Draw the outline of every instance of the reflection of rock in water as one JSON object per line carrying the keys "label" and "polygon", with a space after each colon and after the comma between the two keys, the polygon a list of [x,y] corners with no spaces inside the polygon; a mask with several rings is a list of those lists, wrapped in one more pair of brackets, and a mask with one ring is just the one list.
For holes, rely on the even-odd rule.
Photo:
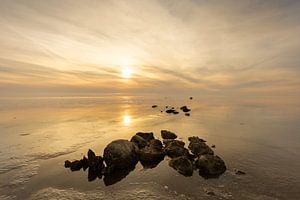
{"label": "reflection of rock in water", "polygon": [[129,173],[135,169],[135,165],[126,169],[116,170],[114,173],[110,173],[104,174],[104,176],[103,180],[105,185],[107,186],[112,185],[120,181],[126,177]]}
{"label": "reflection of rock in water", "polygon": [[131,141],[125,140],[116,140],[105,146],[103,158],[97,155],[91,150],[89,150],[87,158],[84,156],[82,160],[69,161],[65,161],[65,167],[71,169],[71,171],[77,171],[82,169],[86,170],[88,167],[88,181],[93,181],[98,178],[101,179],[104,174],[104,178],[103,181],[106,186],[114,184],[120,181],[127,176],[130,172],[134,170],[137,163],[139,160],[144,168],[155,168],[164,158],[166,156],[170,157],[169,166],[176,170],[179,173],[185,176],[192,176],[194,170],[199,170],[199,175],[205,178],[216,178],[223,174],[226,170],[225,162],[219,157],[215,155],[213,150],[206,144],[206,141],[197,137],[189,137],[189,144],[187,149],[184,142],[176,139],[177,135],[169,131],[163,130],[161,132],[163,143],[154,137],[153,133],[139,132],[131,138]]}

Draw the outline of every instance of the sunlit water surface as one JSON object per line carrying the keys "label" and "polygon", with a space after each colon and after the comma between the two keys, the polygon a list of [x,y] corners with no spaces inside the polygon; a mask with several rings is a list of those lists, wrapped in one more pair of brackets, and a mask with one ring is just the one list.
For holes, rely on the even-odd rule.
{"label": "sunlit water surface", "polygon": [[[0,100],[0,199],[300,199],[300,108],[294,104],[271,104],[259,102],[245,102],[215,101],[183,98],[159,97],[129,97],[119,96],[111,97],[40,98],[6,98]],[[160,129],[167,129],[177,133],[180,139],[186,141],[189,136],[195,135],[205,139],[209,145],[216,145],[215,153],[224,159],[228,168],[227,172],[218,179],[205,180],[196,173],[191,177],[182,176],[168,166],[167,158],[154,169],[145,169],[139,164],[125,179],[111,186],[106,187],[101,179],[88,183],[86,172],[80,171],[73,173],[63,167],[65,159],[80,159],[91,148],[98,154],[102,154],[105,146],[114,139],[130,139],[137,131],[152,131],[160,139]],[[172,115],[160,112],[168,104],[176,107],[187,105],[192,108],[191,116],[187,117],[182,114]],[[235,167],[248,173],[243,176],[237,176],[232,172]],[[205,191],[213,191],[215,196],[208,195]],[[158,104],[158,108],[150,108],[154,104]]]}

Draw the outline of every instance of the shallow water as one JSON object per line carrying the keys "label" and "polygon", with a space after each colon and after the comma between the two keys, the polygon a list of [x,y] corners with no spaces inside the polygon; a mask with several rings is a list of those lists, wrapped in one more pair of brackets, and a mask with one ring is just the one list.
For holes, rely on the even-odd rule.
{"label": "shallow water", "polygon": [[[203,100],[197,99],[145,96],[125,97],[121,96],[107,97],[41,98],[6,98],[0,100],[0,199],[132,199],[300,199],[300,108],[297,104],[277,103],[267,103],[260,101],[240,102]],[[228,168],[225,174],[217,179],[204,179],[195,172],[192,177],[183,177],[169,167],[167,158],[154,169],[145,169],[139,164],[126,178],[111,186],[105,186],[102,180],[98,179],[88,183],[86,171],[71,172],[63,167],[65,159],[80,159],[91,148],[98,154],[102,154],[104,147],[114,139],[130,139],[137,131],[151,131],[160,139],[160,129],[167,129],[176,133],[185,142],[189,136],[196,135],[206,140],[209,145],[216,145],[215,153],[223,158]],[[160,112],[168,104],[176,107],[187,105],[192,108],[191,116],[187,117],[182,114],[172,115]],[[238,176],[233,173],[234,167],[246,172],[245,176]],[[208,195],[205,191],[213,191],[215,196]],[[150,108],[154,104],[159,104],[158,108]]]}

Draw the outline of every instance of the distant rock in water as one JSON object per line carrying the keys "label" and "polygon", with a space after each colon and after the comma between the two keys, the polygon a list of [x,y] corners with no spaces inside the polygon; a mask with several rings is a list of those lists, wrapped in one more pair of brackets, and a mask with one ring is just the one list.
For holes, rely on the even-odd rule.
{"label": "distant rock in water", "polygon": [[104,148],[104,153],[103,157],[107,167],[106,173],[111,173],[115,171],[116,170],[129,168],[136,165],[138,161],[138,149],[137,145],[132,142],[125,140],[119,139],[121,140],[116,140],[107,145],[105,149]]}
{"label": "distant rock in water", "polygon": [[184,112],[190,112],[192,110],[190,109],[186,106],[183,106],[179,109],[182,110]]}
{"label": "distant rock in water", "polygon": [[170,131],[166,130],[161,130],[161,137],[164,139],[176,139],[177,137],[178,136],[174,133]]}
{"label": "distant rock in water", "polygon": [[156,105],[152,105],[152,109],[153,108],[159,107]]}
{"label": "distant rock in water", "polygon": [[192,97],[188,98],[191,100],[194,98]]}
{"label": "distant rock in water", "polygon": [[181,174],[185,176],[192,176],[194,168],[192,163],[189,159],[184,156],[180,156],[182,157],[173,158],[173,159],[169,161],[169,166],[173,168]]}
{"label": "distant rock in water", "polygon": [[190,113],[185,113],[185,116],[190,116]]}

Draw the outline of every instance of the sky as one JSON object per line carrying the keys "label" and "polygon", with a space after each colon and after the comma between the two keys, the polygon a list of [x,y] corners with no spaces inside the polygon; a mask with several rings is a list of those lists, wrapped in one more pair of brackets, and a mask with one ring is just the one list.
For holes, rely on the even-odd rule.
{"label": "sky", "polygon": [[39,96],[108,94],[113,93],[138,94],[196,94],[264,96],[300,96],[300,0],[226,0],[222,1],[212,0],[127,0],[123,1],[115,0],[106,1],[98,0],[51,0],[47,1],[33,0],[0,0],[0,96]]}

